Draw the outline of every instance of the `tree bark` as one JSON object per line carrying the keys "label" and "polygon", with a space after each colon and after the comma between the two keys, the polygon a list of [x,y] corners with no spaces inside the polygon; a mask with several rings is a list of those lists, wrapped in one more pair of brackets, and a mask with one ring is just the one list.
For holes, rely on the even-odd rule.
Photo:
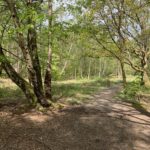
{"label": "tree bark", "polygon": [[90,58],[89,62],[88,75],[88,79],[90,79],[91,73],[91,64],[92,62]]}
{"label": "tree bark", "polygon": [[124,64],[120,59],[121,72],[122,72],[123,87],[125,88],[127,83],[126,78],[126,74]]}
{"label": "tree bark", "polygon": [[143,47],[144,51],[142,54],[141,65],[141,85],[144,85],[146,87],[150,87],[150,81],[148,73],[148,68],[149,60],[148,62],[149,55],[147,53],[147,45],[145,45],[144,49]]}
{"label": "tree bark", "polygon": [[30,104],[34,106],[36,105],[37,101],[36,97],[33,90],[32,86],[17,73],[10,63],[5,56],[3,52],[2,47],[0,47],[0,56],[2,56],[3,57],[2,66],[5,71],[10,79],[21,89],[27,98]]}
{"label": "tree bark", "polygon": [[52,86],[51,88],[52,84],[52,69],[51,65],[52,61],[52,35],[51,31],[52,25],[52,0],[48,0],[48,10],[49,20],[48,18],[49,22],[48,29],[49,30],[48,37],[48,54],[47,67],[45,73],[45,78],[44,82],[45,94],[46,98],[52,100]]}
{"label": "tree bark", "polygon": [[77,77],[77,68],[75,66],[74,74],[74,78],[76,81]]}
{"label": "tree bark", "polygon": [[[30,60],[31,62],[30,63],[32,67],[31,67],[29,72],[30,76],[30,79],[33,86],[35,95],[36,95],[38,100],[41,105],[46,107],[49,106],[49,103],[45,97],[44,92],[42,81],[41,68],[41,67],[38,54],[37,47],[37,36],[35,27],[35,23],[32,18],[32,17],[29,16],[28,19],[28,24],[29,24],[33,25],[28,29],[28,34],[27,41],[28,45],[27,45],[29,53],[31,60]],[[33,5],[32,7],[32,2],[30,2],[32,1],[28,2],[28,7],[32,9]]]}
{"label": "tree bark", "polygon": [[99,79],[101,76],[101,69],[102,71],[101,66],[101,59],[99,59],[99,74],[98,72]]}
{"label": "tree bark", "polygon": [[142,71],[141,72],[141,85],[145,86],[146,87],[150,87],[150,80],[148,74],[148,70],[147,72],[148,64],[147,66],[148,61],[143,61],[145,60],[144,58],[141,62]]}
{"label": "tree bark", "polygon": [[144,86],[149,88],[150,86],[150,80],[147,72],[145,71],[143,74],[143,76]]}
{"label": "tree bark", "polygon": [[3,67],[2,69],[2,64],[0,64],[0,75],[1,77],[2,73]]}
{"label": "tree bark", "polygon": [[[43,106],[48,107],[49,105],[49,104],[45,97],[42,83],[41,68],[40,64],[37,50],[37,46],[36,39],[37,39],[36,35],[36,31],[34,26],[34,22],[30,16],[28,16],[28,24],[33,25],[33,27],[30,27],[28,30],[28,37],[26,42],[24,36],[20,31],[19,33],[17,30],[17,36],[19,47],[21,48],[24,58],[25,61],[27,66],[29,81],[30,81],[32,85],[34,90],[34,94],[35,94],[39,103]],[[17,11],[15,6],[15,2],[11,0],[6,0],[6,2],[10,11],[11,12],[14,23],[16,29],[19,29],[21,26],[20,21],[18,17]],[[28,1],[27,6],[29,9],[30,7],[32,8],[33,6],[31,1]],[[26,44],[27,42],[27,46]]]}
{"label": "tree bark", "polygon": [[30,28],[28,32],[28,48],[30,53],[31,59],[31,63],[33,67],[33,68],[30,69],[30,75],[31,79],[30,80],[34,88],[34,91],[36,95],[39,102],[43,106],[49,105],[48,104],[48,103],[45,97],[44,92],[43,86],[42,84],[41,67],[39,60],[37,49],[36,36],[36,32],[34,28]]}

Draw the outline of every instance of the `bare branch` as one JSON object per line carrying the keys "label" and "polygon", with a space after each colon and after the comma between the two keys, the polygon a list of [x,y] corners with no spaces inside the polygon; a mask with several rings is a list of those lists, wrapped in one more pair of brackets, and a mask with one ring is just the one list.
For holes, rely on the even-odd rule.
{"label": "bare branch", "polygon": [[13,53],[6,49],[2,47],[1,46],[2,50],[3,50],[9,53],[15,57],[16,58],[22,61],[22,62],[26,62],[24,60]]}

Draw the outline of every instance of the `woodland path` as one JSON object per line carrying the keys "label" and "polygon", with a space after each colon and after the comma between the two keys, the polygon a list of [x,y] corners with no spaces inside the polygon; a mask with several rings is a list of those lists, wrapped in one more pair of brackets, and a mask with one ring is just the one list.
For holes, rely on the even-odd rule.
{"label": "woodland path", "polygon": [[129,104],[124,102],[118,101],[114,98],[115,94],[120,90],[120,87],[116,86],[104,90],[100,93],[92,96],[91,100],[87,103],[82,105],[76,106],[70,106],[63,109],[59,111],[50,111],[44,114],[34,111],[18,114],[10,113],[13,112],[5,108],[0,108],[0,150],[150,150],[150,117],[142,114],[134,108]]}

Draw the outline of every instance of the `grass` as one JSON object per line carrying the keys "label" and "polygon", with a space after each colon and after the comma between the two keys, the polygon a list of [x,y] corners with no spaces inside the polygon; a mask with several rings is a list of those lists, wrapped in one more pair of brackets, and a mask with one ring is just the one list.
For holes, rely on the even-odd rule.
{"label": "grass", "polygon": [[[91,95],[97,92],[102,90],[105,87],[110,86],[111,82],[109,80],[105,79],[101,79],[97,78],[99,79],[95,79],[87,80],[89,79],[76,80],[58,81],[53,82],[53,86],[52,91],[54,100],[57,101],[62,100],[68,103],[73,104],[79,104],[86,101],[87,100],[91,97]],[[0,102],[15,102],[19,101],[20,102],[25,102],[25,98],[23,93],[22,92],[10,79],[6,79],[0,78]]]}
{"label": "grass", "polygon": [[19,101],[17,100],[22,101],[24,99],[24,95],[22,91],[9,79],[0,78],[0,102],[5,102],[9,101],[7,102],[12,101],[10,102]]}
{"label": "grass", "polygon": [[59,99],[59,97],[61,97],[65,98],[66,101],[72,104],[76,104],[81,103],[89,99],[91,95],[99,91],[105,87],[108,86],[110,86],[110,81],[108,80],[96,79],[86,80],[88,79],[83,79],[81,80],[72,80],[56,82],[53,85],[53,91],[54,99]]}
{"label": "grass", "polygon": [[141,86],[139,81],[137,80],[133,81],[128,82],[128,83],[125,89],[122,90],[118,95],[119,99],[126,102],[131,103],[133,107],[140,111],[145,113],[150,112],[150,101],[144,102],[143,98],[145,98],[141,95],[145,95],[147,98],[150,97],[150,88],[147,88],[143,86]]}

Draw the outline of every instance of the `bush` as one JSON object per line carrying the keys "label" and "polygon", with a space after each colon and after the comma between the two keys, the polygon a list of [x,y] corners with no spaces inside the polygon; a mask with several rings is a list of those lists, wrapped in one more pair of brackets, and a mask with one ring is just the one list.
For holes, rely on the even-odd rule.
{"label": "bush", "polygon": [[150,88],[147,88],[143,86],[141,86],[139,81],[138,80],[133,82],[128,83],[123,91],[119,93],[118,98],[119,96],[119,99],[124,101],[127,102],[131,103],[133,107],[134,107],[140,111],[144,112],[145,113],[146,111],[146,114],[149,109],[149,105],[146,101],[146,104],[144,99],[144,103],[142,103],[142,95],[145,94],[149,94],[150,92]]}
{"label": "bush", "polygon": [[141,86],[139,82],[138,81],[135,81],[128,83],[125,88],[119,95],[119,97],[120,97],[127,100],[135,100],[135,97],[140,90],[141,92]]}
{"label": "bush", "polygon": [[130,98],[134,98],[138,92],[139,92],[141,88],[140,83],[136,82],[130,82],[132,83],[128,83],[126,87],[123,92],[124,92],[125,95]]}

